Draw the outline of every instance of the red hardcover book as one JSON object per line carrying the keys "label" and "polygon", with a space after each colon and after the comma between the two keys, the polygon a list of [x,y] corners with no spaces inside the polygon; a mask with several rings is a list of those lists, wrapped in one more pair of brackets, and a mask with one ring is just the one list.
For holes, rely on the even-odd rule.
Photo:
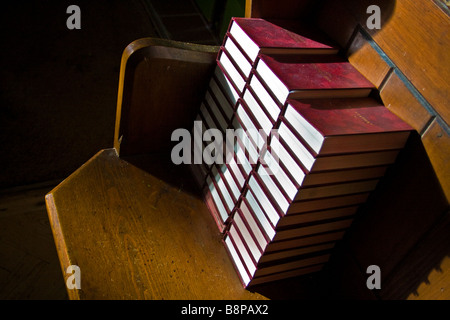
{"label": "red hardcover book", "polygon": [[[239,181],[239,186],[243,187],[247,178],[250,174],[254,165],[250,162],[251,158],[248,149],[249,145],[252,143],[247,135],[245,131],[236,130],[234,136],[227,135],[225,139],[226,139],[226,153],[224,159],[229,165],[233,165],[232,157],[234,158],[235,166],[233,166],[233,172],[235,176]],[[235,116],[233,122],[235,126],[240,125],[238,120]],[[240,128],[239,126],[234,128]]]}
{"label": "red hardcover book", "polygon": [[335,242],[329,242],[325,243],[322,243],[298,248],[294,248],[280,251],[266,253],[260,258],[259,263],[266,263],[275,261],[283,259],[286,259],[301,255],[309,254],[315,252],[328,250],[332,250],[335,246]]}
{"label": "red hardcover book", "polygon": [[286,271],[267,275],[266,276],[256,277],[252,279],[251,286],[280,280],[314,273],[321,271],[324,265],[323,263],[321,264],[317,264]]}
{"label": "red hardcover book", "polygon": [[204,196],[204,200],[208,208],[210,213],[214,220],[220,232],[224,232],[227,223],[229,219],[229,214],[226,209],[223,201],[217,190],[216,186],[209,176],[208,176],[206,180],[206,185],[203,191]]}
{"label": "red hardcover book", "polygon": [[[271,184],[276,186],[288,199],[293,200],[297,194],[300,188],[341,183],[347,183],[357,181],[370,180],[382,177],[387,169],[387,165],[357,168],[339,169],[331,171],[306,173],[295,161],[293,157],[286,151],[278,153],[274,153],[270,147],[264,151],[260,157],[260,164],[258,168],[264,175],[270,175],[273,181]],[[357,163],[354,158],[357,160],[363,155],[370,160],[375,159],[385,152],[376,152],[374,153],[347,155],[348,161],[356,165]],[[335,166],[334,160],[339,161],[342,156],[333,156],[320,158],[316,160],[320,165],[323,159]]]}
{"label": "red hardcover book", "polygon": [[208,89],[205,95],[205,100],[211,105],[212,103],[216,104],[216,105],[222,114],[223,118],[228,122],[230,121],[233,115],[234,105],[231,105],[227,97],[226,98],[226,93],[222,90],[215,77],[213,77],[210,82]]}
{"label": "red hardcover book", "polygon": [[217,62],[227,76],[237,92],[241,96],[247,80],[241,72],[233,58],[226,50],[223,46],[219,51],[218,55]]}
{"label": "red hardcover book", "polygon": [[[277,235],[270,237],[272,241],[278,236],[278,229],[280,222],[285,216],[293,213],[292,207],[306,207],[313,204],[321,206],[317,210],[350,205],[354,204],[352,198],[345,198],[351,196],[361,197],[361,194],[366,194],[375,189],[378,179],[367,180],[344,183],[340,183],[322,186],[300,188],[292,201],[283,194],[273,180],[270,175],[266,175],[263,166],[258,166],[257,171],[253,173],[249,180],[248,186],[258,203],[260,208],[265,214],[274,230],[277,230]],[[347,199],[348,203],[344,201],[335,206],[333,204],[336,198]],[[328,201],[331,205],[327,206]],[[304,212],[310,210],[306,209]]]}
{"label": "red hardcover book", "polygon": [[234,136],[240,139],[237,141],[241,142],[242,146],[241,146],[247,157],[249,163],[253,166],[257,164],[260,152],[264,144],[265,140],[263,136],[261,136],[257,127],[251,116],[249,116],[248,111],[241,99],[238,103],[236,110],[235,115],[232,121],[232,127],[234,130]]}
{"label": "red hardcover book", "polygon": [[[215,186],[219,191],[219,193],[222,197],[223,202],[225,205],[226,210],[228,214],[229,217],[234,210],[237,199],[235,199],[230,191],[227,181],[224,178],[222,174],[219,170],[217,165],[213,165],[210,172],[209,176],[210,176],[212,181],[214,181]],[[208,178],[207,181],[209,181]]]}
{"label": "red hardcover book", "polygon": [[247,86],[244,91],[242,100],[245,102],[250,112],[254,116],[259,128],[263,129],[266,135],[269,135],[271,130],[272,130],[276,120],[278,119],[279,113],[274,117],[268,113],[264,106],[260,102],[259,98],[255,94],[250,87]]}
{"label": "red hardcover book", "polygon": [[254,96],[260,103],[265,109],[273,121],[277,121],[280,114],[283,108],[283,105],[281,105],[266,87],[262,80],[261,81],[256,73],[252,73],[251,77],[249,79],[249,83],[248,87],[250,87],[252,92]]}
{"label": "red hardcover book", "polygon": [[[244,187],[247,176],[247,175],[246,171],[242,168],[242,161],[245,161],[245,155],[238,149],[226,158],[226,163],[232,175],[235,180],[236,184],[241,191],[241,193]],[[250,164],[249,167],[251,168]],[[244,159],[241,158],[244,157]],[[236,144],[238,143],[237,141]]]}
{"label": "red hardcover book", "polygon": [[240,95],[236,88],[235,84],[231,81],[229,76],[224,70],[220,64],[217,64],[215,69],[214,76],[212,76],[216,79],[219,86],[224,94],[230,105],[233,110],[237,101],[240,97]]}
{"label": "red hardcover book", "polygon": [[230,235],[228,231],[226,233],[222,241],[223,241],[225,247],[228,254],[231,259],[233,266],[235,269],[240,281],[245,289],[247,287],[251,279],[250,275],[244,264],[242,256],[238,250],[232,235]]}
{"label": "red hardcover book", "polygon": [[361,167],[377,166],[393,164],[401,148],[392,150],[384,150],[368,152],[363,152],[343,154],[336,154],[325,156],[314,157],[313,152],[302,143],[294,134],[284,121],[281,121],[278,131],[278,136],[273,136],[270,140],[270,149],[273,154],[277,154],[280,162],[283,163],[294,179],[299,186],[301,185],[305,175],[315,172],[335,170],[363,168]]}
{"label": "red hardcover book", "polygon": [[[330,252],[318,252],[303,256],[299,256],[289,259],[285,259],[289,261],[281,262],[271,262],[264,266],[259,266],[254,274],[253,279],[269,276],[279,276],[285,272],[291,272],[296,270],[319,265],[322,265],[328,261],[330,256]],[[253,282],[249,283],[253,285]],[[263,282],[268,282],[267,280]]]}
{"label": "red hardcover book", "polygon": [[309,236],[291,239],[282,241],[272,242],[268,245],[266,249],[266,253],[273,253],[285,250],[303,247],[319,244],[334,242],[341,240],[345,234],[345,230],[340,230],[321,234],[316,234]]}
{"label": "red hardcover book", "polygon": [[359,99],[316,99],[297,101],[299,100],[288,100],[284,115],[284,119],[289,123],[292,131],[300,137],[313,151],[315,155],[339,154],[371,151],[399,149],[403,148],[412,128],[406,123],[374,99],[367,98]]}
{"label": "red hardcover book", "polygon": [[232,201],[236,204],[239,199],[241,195],[241,190],[236,183],[235,179],[232,174],[228,164],[224,163],[222,164],[216,164],[212,166],[216,168],[212,172],[215,174],[220,174],[220,178],[224,181],[224,183],[228,190],[229,195],[231,195],[232,199]]}
{"label": "red hardcover book", "polygon": [[359,207],[360,206],[355,205],[351,205],[353,206],[342,207],[304,213],[287,215],[279,222],[278,227],[282,228],[287,227],[294,225],[309,223],[313,222],[333,219],[344,218],[346,217],[351,218],[355,215]]}
{"label": "red hardcover book", "polygon": [[[308,247],[308,246],[326,243],[330,243],[340,239],[344,230],[352,220],[358,207],[354,206],[344,207],[319,211],[314,211],[295,215],[285,216],[279,222],[277,227],[280,231],[281,241],[273,241],[277,236],[276,230],[270,229],[267,218],[264,214],[254,198],[253,193],[249,190],[246,197],[242,199],[239,207],[236,211],[233,221],[239,216],[251,237],[246,236],[247,241],[258,247],[261,253],[274,252],[291,249]],[[332,223],[332,220],[337,221],[337,224],[326,224],[327,221]],[[300,224],[304,227],[299,228]]]}
{"label": "red hardcover book", "polygon": [[295,250],[286,256],[286,251],[281,253],[279,252],[271,254],[273,258],[261,263],[263,254],[256,245],[242,220],[237,219],[231,222],[230,227],[225,236],[224,240],[230,255],[244,285],[246,286],[252,283],[252,279],[269,275],[273,275],[301,268],[324,263],[328,260],[333,244],[322,245],[315,248],[303,248]]}
{"label": "red hardcover book", "polygon": [[204,107],[208,110],[205,113],[205,117],[207,115],[212,118],[214,123],[215,123],[216,127],[212,127],[221,130],[223,134],[224,133],[228,127],[230,122],[230,120],[224,117],[223,113],[221,111],[221,107],[219,107],[216,103],[214,99],[209,91],[207,91],[205,95],[205,98],[201,106],[201,112],[205,112]]}
{"label": "red hardcover book", "polygon": [[302,56],[271,56],[260,54],[256,64],[255,71],[264,83],[267,89],[271,91],[280,104],[283,106],[287,99],[328,98],[359,97],[367,97],[375,87],[346,60],[337,56]]}
{"label": "red hardcover book", "polygon": [[251,62],[255,61],[256,57],[260,52],[270,54],[336,54],[339,50],[338,46],[326,36],[318,31],[306,26],[299,21],[295,20],[268,20],[256,18],[232,18],[228,31],[243,50]]}
{"label": "red hardcover book", "polygon": [[223,46],[224,50],[228,52],[235,62],[240,71],[244,78],[248,78],[251,73],[252,63],[249,59],[245,52],[235,40],[231,34],[227,33],[224,40]]}
{"label": "red hardcover book", "polygon": [[259,247],[261,252],[263,252],[267,246],[270,241],[261,224],[258,217],[256,216],[247,199],[243,198],[238,209],[236,213],[243,219],[247,227],[250,231],[253,236],[254,241]]}

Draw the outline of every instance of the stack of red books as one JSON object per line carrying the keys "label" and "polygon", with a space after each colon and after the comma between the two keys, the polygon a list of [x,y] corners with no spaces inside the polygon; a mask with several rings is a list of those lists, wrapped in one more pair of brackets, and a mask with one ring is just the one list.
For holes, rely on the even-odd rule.
{"label": "stack of red books", "polygon": [[[339,49],[322,34],[310,30],[293,21],[268,21],[261,19],[233,18],[217,58],[217,65],[197,119],[204,125],[197,130],[200,135],[207,129],[218,129],[223,135],[223,145],[215,150],[215,156],[223,151],[223,156],[202,164],[194,164],[194,174],[205,195],[205,200],[223,236],[223,241],[244,286],[267,282],[319,271],[328,260],[335,244],[350,226],[359,206],[364,203],[389,165],[393,164],[398,153],[404,146],[412,128],[370,96],[375,87],[347,61],[338,55]],[[208,155],[215,138],[199,147]]]}

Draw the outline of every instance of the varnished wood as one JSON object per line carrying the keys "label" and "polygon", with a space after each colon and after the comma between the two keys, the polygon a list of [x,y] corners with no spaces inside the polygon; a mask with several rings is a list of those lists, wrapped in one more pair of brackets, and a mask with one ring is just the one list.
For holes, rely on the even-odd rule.
{"label": "varnished wood", "polygon": [[360,32],[357,32],[353,39],[347,52],[348,60],[358,71],[366,76],[366,78],[374,84],[376,88],[380,88],[380,86],[392,68],[386,63],[363,36]]}
{"label": "varnished wood", "polygon": [[[450,124],[450,110],[447,103],[450,99],[450,85],[448,81],[450,77],[450,55],[446,54],[450,47],[450,35],[448,31],[450,27],[450,17],[431,1],[424,1],[402,0],[397,2],[391,14],[380,30],[371,31],[374,40],[398,67],[425,98],[442,117],[446,122]],[[374,4],[378,1],[355,1],[347,6],[355,13],[359,6],[359,12],[363,12],[368,5]],[[367,15],[359,14],[359,21],[364,27]]]}
{"label": "varnished wood", "polygon": [[448,267],[448,263],[450,256],[450,211],[443,214],[423,236],[416,246],[414,246],[396,269],[394,273],[385,277],[384,282],[384,287],[381,291],[380,294],[383,299],[409,299],[413,298],[424,299],[450,299],[450,293],[448,290],[449,283],[444,280],[450,276]]}
{"label": "varnished wood", "polygon": [[[81,272],[81,290],[67,290],[71,299],[264,299],[261,295],[251,293],[243,288],[222,243],[221,238],[205,205],[196,192],[190,177],[183,176],[183,168],[167,166],[167,158],[150,157],[139,161],[146,164],[147,172],[126,161],[120,159],[114,149],[108,149],[100,152],[46,196],[50,220],[64,275],[68,265],[79,265]],[[164,175],[172,175],[172,183],[160,179],[162,166],[166,166]]]}
{"label": "varnished wood", "polygon": [[191,129],[195,116],[205,92],[209,79],[214,67],[218,48],[213,46],[199,45],[154,38],[143,38],[129,44],[122,55],[118,93],[114,145],[121,155],[143,154],[164,148],[170,148],[171,133],[176,129],[181,128]]}
{"label": "varnished wood", "polygon": [[429,273],[426,281],[422,282],[415,292],[408,296],[408,300],[421,300],[425,299],[436,300],[448,300],[449,293],[450,289],[450,257],[445,257],[438,268],[433,270]]}
{"label": "varnished wood", "polygon": [[436,120],[434,120],[423,134],[422,139],[425,148],[438,178],[446,195],[448,201],[450,201],[450,137]]}
{"label": "varnished wood", "polygon": [[[447,80],[450,76],[450,57],[446,53],[450,45],[450,36],[448,32],[450,25],[450,20],[448,16],[441,8],[431,1],[423,1],[419,2],[410,0],[395,1],[377,0],[366,0],[362,1],[354,0],[327,0],[321,9],[319,25],[327,32],[339,39],[347,39],[352,30],[358,25],[362,27],[369,33],[384,52],[398,67],[426,99],[448,123],[450,118],[450,113],[446,103],[449,99],[450,86]],[[381,13],[381,29],[368,30],[366,23],[369,16],[366,12],[368,5],[379,5]],[[339,18],[333,17],[330,7],[335,7],[342,13]],[[339,44],[344,45],[343,40]],[[341,19],[342,14],[345,18]]]}
{"label": "varnished wood", "polygon": [[413,95],[408,89],[395,72],[393,72],[386,81],[380,92],[380,95],[386,107],[413,127],[419,133],[423,132],[430,122],[432,118],[432,116]]}

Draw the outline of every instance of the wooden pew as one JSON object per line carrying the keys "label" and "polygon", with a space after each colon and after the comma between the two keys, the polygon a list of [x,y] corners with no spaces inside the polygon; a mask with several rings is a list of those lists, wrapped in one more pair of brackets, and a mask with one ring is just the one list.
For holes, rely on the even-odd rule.
{"label": "wooden pew", "polygon": [[[170,165],[170,134],[176,128],[189,127],[198,108],[212,70],[217,48],[185,44],[154,39],[140,39],[127,47],[122,58],[114,143],[113,148],[101,151],[46,196],[46,201],[63,273],[68,279],[67,266],[78,265],[81,271],[81,290],[67,289],[71,299],[241,299],[290,298],[375,299],[450,298],[447,284],[450,249],[450,171],[449,166],[450,150],[448,102],[449,89],[448,78],[450,63],[446,54],[450,46],[448,13],[434,1],[425,1],[291,0],[246,0],[246,17],[302,19],[322,29],[341,45],[343,55],[380,90],[380,101],[416,129],[395,164],[360,211],[354,224],[344,239],[336,248],[326,269],[314,277],[292,279],[247,290],[243,289],[222,244],[213,222],[190,177],[182,168]],[[371,4],[379,5],[382,11],[382,29],[370,30],[364,25],[367,18],[366,7]],[[366,285],[368,265],[379,265],[382,272],[382,290],[369,290]],[[423,283],[431,273],[436,280],[431,289],[423,290]]]}
{"label": "wooden pew", "polygon": [[177,128],[188,127],[193,121],[214,66],[217,48],[148,38],[135,41],[126,48],[122,58],[118,99],[115,148],[102,150],[47,195],[46,202],[59,258],[65,279],[71,280],[67,268],[72,265],[79,266],[81,288],[68,289],[69,298],[74,299],[265,299],[262,295],[244,290],[221,242],[221,237],[194,184],[183,167],[172,165],[166,148],[172,131]]}

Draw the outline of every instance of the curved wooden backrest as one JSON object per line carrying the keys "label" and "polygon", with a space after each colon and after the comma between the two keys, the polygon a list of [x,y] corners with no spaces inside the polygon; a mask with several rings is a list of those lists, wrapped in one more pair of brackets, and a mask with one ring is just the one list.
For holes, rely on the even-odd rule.
{"label": "curved wooden backrest", "polygon": [[185,128],[190,129],[207,87],[211,75],[214,69],[218,48],[213,46],[198,45],[153,38],[143,38],[133,42],[125,49],[122,57],[119,84],[114,146],[121,156],[126,155],[145,154],[171,147],[171,133],[178,128]]}

